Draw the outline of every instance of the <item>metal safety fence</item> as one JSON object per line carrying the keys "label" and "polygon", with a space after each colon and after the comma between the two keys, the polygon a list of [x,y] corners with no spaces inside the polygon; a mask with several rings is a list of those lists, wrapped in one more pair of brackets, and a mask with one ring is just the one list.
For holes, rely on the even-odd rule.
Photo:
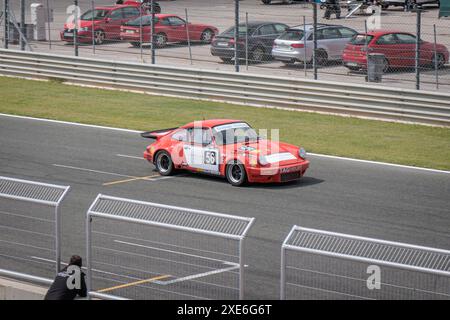
{"label": "metal safety fence", "polygon": [[281,299],[424,299],[450,299],[450,251],[395,242],[386,241],[294,226],[282,245],[281,266]]}
{"label": "metal safety fence", "polygon": [[244,275],[245,261],[244,245],[246,235],[253,222],[253,218],[247,218],[145,202],[102,195],[98,195],[87,212],[87,284],[90,297],[116,299],[244,299]]}
{"label": "metal safety fence", "polygon": [[[447,91],[450,87],[449,57],[450,37],[448,30],[448,18],[439,18],[437,2],[417,7],[400,8],[392,6],[392,1],[340,1],[338,15],[325,4],[315,4],[304,0],[290,5],[267,5],[259,1],[216,0],[207,6],[195,0],[173,1],[123,1],[124,5],[117,6],[115,0],[23,0],[17,1],[3,0],[0,4],[0,37],[5,48],[115,60],[177,66],[191,65],[197,68],[294,77],[357,83],[371,82],[389,87]],[[374,34],[375,30],[382,31],[384,35]]]}
{"label": "metal safety fence", "polygon": [[8,276],[25,280],[34,280],[40,283],[46,283],[45,279],[52,278],[61,268],[61,222],[60,205],[71,187],[5,177],[0,177],[0,275]]}

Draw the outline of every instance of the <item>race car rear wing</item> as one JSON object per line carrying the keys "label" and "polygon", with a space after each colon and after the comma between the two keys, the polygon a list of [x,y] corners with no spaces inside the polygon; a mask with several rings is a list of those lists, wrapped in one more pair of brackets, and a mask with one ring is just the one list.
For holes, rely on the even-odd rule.
{"label": "race car rear wing", "polygon": [[178,127],[174,127],[176,128],[172,128],[157,130],[149,131],[141,133],[141,136],[145,138],[156,139],[160,138],[168,134],[172,131],[176,129],[178,129]]}

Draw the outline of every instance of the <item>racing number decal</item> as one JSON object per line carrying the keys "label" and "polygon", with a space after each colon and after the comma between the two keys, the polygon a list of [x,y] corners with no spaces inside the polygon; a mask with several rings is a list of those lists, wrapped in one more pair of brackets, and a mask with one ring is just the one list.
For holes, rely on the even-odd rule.
{"label": "racing number decal", "polygon": [[204,154],[204,164],[209,165],[216,165],[217,163],[217,155],[216,151],[205,151]]}

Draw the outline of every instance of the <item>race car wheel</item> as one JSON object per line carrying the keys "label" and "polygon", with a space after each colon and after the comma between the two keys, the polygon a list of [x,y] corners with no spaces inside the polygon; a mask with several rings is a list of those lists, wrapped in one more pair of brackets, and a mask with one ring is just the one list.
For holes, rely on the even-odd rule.
{"label": "race car wheel", "polygon": [[247,180],[246,172],[244,166],[240,163],[236,162],[232,162],[227,165],[226,172],[226,176],[229,183],[234,186],[241,186],[245,184]]}
{"label": "race car wheel", "polygon": [[156,168],[160,174],[164,176],[168,176],[172,174],[174,170],[174,166],[171,158],[169,154],[165,151],[161,151],[157,153],[155,163]]}

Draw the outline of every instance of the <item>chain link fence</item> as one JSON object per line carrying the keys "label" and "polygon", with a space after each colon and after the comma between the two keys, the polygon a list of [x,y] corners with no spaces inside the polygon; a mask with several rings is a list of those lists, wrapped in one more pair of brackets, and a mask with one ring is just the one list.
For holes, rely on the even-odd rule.
{"label": "chain link fence", "polygon": [[450,251],[379,240],[299,227],[294,227],[282,245],[281,292],[281,299],[307,299],[372,300],[383,299],[392,300],[396,299],[407,300],[450,300]]}
{"label": "chain link fence", "polygon": [[91,297],[99,297],[103,298],[107,295],[114,299],[120,298],[135,299],[242,299],[244,295],[244,239],[248,230],[253,223],[253,219],[136,201],[99,195],[88,211],[87,231],[88,285]]}
{"label": "chain link fence", "polygon": [[195,68],[233,71],[356,83],[371,83],[393,87],[448,91],[450,87],[449,57],[450,37],[447,18],[438,18],[438,6],[432,3],[418,7],[394,7],[387,2],[347,1],[339,3],[340,20],[336,18],[336,10],[323,2],[315,6],[309,2],[295,2],[291,5],[276,3],[266,5],[257,0],[248,1],[220,0],[206,3],[192,0],[153,1],[153,19],[150,0],[143,4],[138,1],[124,1],[125,5],[117,6],[114,0],[22,0],[18,1],[2,0],[1,36],[4,47],[60,54],[177,66],[191,66]]}

